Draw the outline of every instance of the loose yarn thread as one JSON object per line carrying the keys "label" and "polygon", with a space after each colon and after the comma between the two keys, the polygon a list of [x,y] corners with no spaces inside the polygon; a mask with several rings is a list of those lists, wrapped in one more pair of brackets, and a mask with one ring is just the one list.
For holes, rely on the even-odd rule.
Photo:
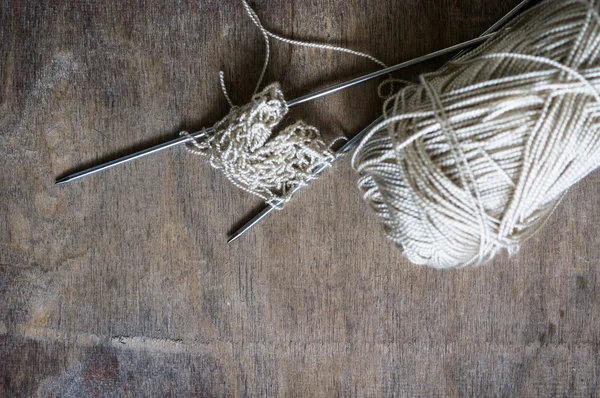
{"label": "loose yarn thread", "polygon": [[231,108],[227,116],[213,126],[212,134],[205,133],[201,138],[194,138],[184,131],[180,133],[189,137],[187,148],[192,153],[208,157],[210,165],[214,168],[222,170],[225,176],[236,186],[252,194],[261,198],[274,207],[281,208],[289,201],[298,187],[303,186],[315,178],[312,173],[319,166],[330,163],[336,157],[330,148],[343,137],[334,140],[329,146],[325,144],[318,129],[302,121],[297,121],[275,135],[274,130],[279,126],[289,110],[281,89],[278,83],[271,84],[258,93],[270,59],[270,38],[293,45],[346,53],[355,56],[366,58],[385,68],[384,63],[370,55],[341,47],[299,41],[285,38],[269,31],[263,27],[258,17],[245,0],[241,0],[247,14],[260,31],[265,41],[265,61],[251,101],[244,106],[235,106],[229,97],[225,84],[223,71],[219,72],[219,80],[223,94]]}
{"label": "loose yarn thread", "polygon": [[353,165],[361,176],[358,184],[366,200],[383,223],[388,237],[400,247],[411,262],[441,268],[484,264],[501,252],[515,253],[525,239],[540,229],[569,189],[600,165],[600,19],[596,0],[547,0],[520,16],[493,39],[475,50],[446,65],[438,72],[421,76],[419,84],[407,86],[385,101],[383,113],[385,120],[370,131],[354,154]]}

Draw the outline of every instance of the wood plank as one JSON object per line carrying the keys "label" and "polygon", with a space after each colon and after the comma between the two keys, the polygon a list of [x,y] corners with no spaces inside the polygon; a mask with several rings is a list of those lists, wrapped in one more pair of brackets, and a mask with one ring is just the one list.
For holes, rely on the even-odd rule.
{"label": "wood plank", "polygon": [[[291,203],[232,246],[226,245],[226,234],[260,204],[181,147],[65,186],[53,186],[55,177],[173,137],[182,129],[194,130],[214,122],[228,110],[218,85],[218,70],[225,70],[230,95],[237,104],[249,100],[265,56],[262,40],[238,1],[124,2],[63,1],[16,1],[0,3],[0,277],[0,396],[259,396],[598,396],[600,389],[600,294],[598,268],[600,261],[600,174],[594,174],[572,190],[546,227],[510,259],[500,258],[488,267],[443,272],[412,265],[388,242],[356,189],[356,176],[346,160],[336,166]],[[328,0],[324,1],[256,0],[251,4],[268,28],[290,37],[342,45],[369,52],[392,64],[477,36],[519,1],[403,0]],[[288,98],[376,69],[369,61],[274,43],[266,81],[280,81]],[[294,109],[290,118],[302,118],[320,127],[328,139],[353,134],[377,116],[381,106],[373,82]],[[401,73],[407,80],[441,65],[438,61]]]}

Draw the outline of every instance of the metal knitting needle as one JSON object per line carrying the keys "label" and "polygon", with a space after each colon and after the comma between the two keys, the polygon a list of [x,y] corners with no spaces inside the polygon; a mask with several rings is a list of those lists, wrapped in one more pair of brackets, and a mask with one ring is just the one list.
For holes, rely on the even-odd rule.
{"label": "metal knitting needle", "polygon": [[[383,120],[383,115],[378,118],[361,131],[335,152],[335,156],[331,162],[319,164],[311,174],[311,177],[316,178],[328,167],[334,162],[339,159],[357,145],[361,141],[363,136],[374,127]],[[280,200],[270,205],[268,205],[242,227],[235,232],[228,240],[228,244],[239,238],[271,213],[284,202]],[[292,195],[296,193],[303,185],[298,185],[292,190]]]}
{"label": "metal knitting needle", "polygon": [[[514,8],[485,32],[481,37],[453,46],[426,55],[352,80],[326,88],[288,102],[288,106],[294,106],[341,90],[364,82],[415,64],[427,61],[427,60],[469,47],[484,41],[493,36],[493,32],[497,30],[507,22],[511,18],[523,9],[532,0],[524,0]],[[184,136],[166,142],[108,162],[67,176],[56,181],[56,184],[62,184],[82,178],[146,156],[170,148],[180,145],[189,141],[190,137]],[[189,135],[194,138],[198,138],[212,131],[212,128],[207,128]]]}
{"label": "metal knitting needle", "polygon": [[[228,239],[228,244],[236,240],[256,225],[275,210],[275,209],[283,203],[279,202],[272,205],[268,205],[238,230]],[[483,33],[480,38],[489,38],[509,20],[523,9],[532,0],[524,0],[511,10],[503,17],[494,24]],[[337,151],[333,161],[337,160],[344,154],[349,151],[362,140],[362,137],[376,125],[383,120],[383,116],[381,116],[360,132]],[[316,177],[326,169],[331,164],[322,164],[316,168],[311,176]],[[296,193],[301,187],[299,185],[294,188],[292,194]],[[461,55],[462,51],[453,58],[454,59]]]}
{"label": "metal knitting needle", "polygon": [[[480,37],[463,42],[399,64],[338,84],[325,88],[295,99],[288,102],[288,106],[292,107],[345,89],[419,63],[478,44],[494,36],[494,32]],[[194,133],[189,136],[183,136],[108,162],[86,169],[56,180],[55,184],[62,184],[76,180],[117,166],[182,144],[211,132],[213,128],[207,128]]]}

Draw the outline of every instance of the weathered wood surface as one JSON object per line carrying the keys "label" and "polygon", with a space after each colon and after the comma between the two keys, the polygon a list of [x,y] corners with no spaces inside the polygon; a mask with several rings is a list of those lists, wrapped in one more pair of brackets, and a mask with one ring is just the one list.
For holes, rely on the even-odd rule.
{"label": "weathered wood surface", "polygon": [[[172,137],[183,128],[193,130],[217,120],[228,109],[218,86],[218,70],[224,69],[232,99],[240,104],[249,98],[262,65],[264,46],[238,1],[120,2],[20,1],[0,3],[0,396],[600,396],[600,175],[596,173],[571,191],[547,226],[512,259],[502,258],[484,268],[442,272],[410,265],[383,237],[382,231],[359,196],[348,160],[343,161],[285,208],[233,245],[226,245],[226,234],[260,204],[195,157],[178,148],[65,186],[52,185],[57,176]],[[519,0],[333,0],[319,1],[259,0],[252,4],[268,28],[292,37],[350,46],[394,63],[474,37],[509,10]],[[278,44],[274,44],[267,81],[280,80],[289,98],[375,68],[368,61]],[[292,115],[320,126],[330,139],[340,134],[352,135],[376,116],[380,106],[373,83],[294,109]],[[439,65],[439,61],[400,74],[407,79]]]}

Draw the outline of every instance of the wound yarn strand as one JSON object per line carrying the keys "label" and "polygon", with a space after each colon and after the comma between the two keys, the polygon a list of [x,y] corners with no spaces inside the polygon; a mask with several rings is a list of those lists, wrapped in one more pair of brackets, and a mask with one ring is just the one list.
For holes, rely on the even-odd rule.
{"label": "wound yarn strand", "polygon": [[444,268],[484,264],[501,252],[516,253],[522,243],[542,227],[567,191],[600,165],[600,20],[597,1],[571,0],[546,0],[513,21],[509,26],[490,41],[444,66],[440,71],[421,76],[419,84],[407,86],[386,100],[383,112],[385,120],[369,132],[353,156],[353,165],[360,175],[359,186],[367,202],[383,222],[388,238],[400,246],[412,263]]}

